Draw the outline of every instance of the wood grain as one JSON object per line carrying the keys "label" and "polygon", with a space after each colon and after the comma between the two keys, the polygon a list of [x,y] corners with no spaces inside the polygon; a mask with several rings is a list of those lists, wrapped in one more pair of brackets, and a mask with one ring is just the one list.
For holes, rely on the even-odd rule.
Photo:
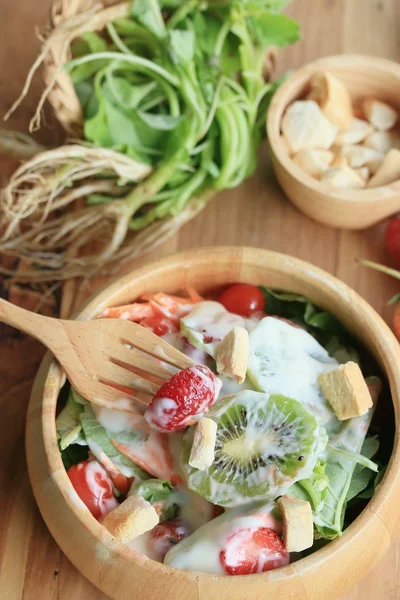
{"label": "wood grain", "polygon": [[[158,250],[157,255],[165,255],[178,249],[213,244],[245,244],[283,251],[311,262],[336,275],[354,288],[389,321],[393,312],[386,302],[398,289],[397,282],[358,266],[356,260],[361,257],[387,262],[382,243],[384,228],[382,224],[363,232],[341,232],[317,225],[298,213],[284,197],[272,178],[264,146],[260,153],[260,166],[256,175],[239,189],[219,194],[199,217]],[[106,600],[105,596],[82,577],[64,556],[51,538],[34,505],[26,475],[23,436],[25,411],[31,379],[42,355],[42,347],[35,342],[16,337],[0,340],[0,403],[3,421],[8,424],[0,439],[0,571],[0,600]],[[400,47],[398,34],[400,23],[400,2],[396,0],[295,0],[287,12],[302,23],[303,40],[281,53],[278,66],[281,73],[289,68],[296,68],[321,56],[346,52],[370,53],[400,61]],[[43,25],[50,1],[14,0],[0,0],[0,109],[3,114],[20,90],[26,73],[38,49],[33,27]],[[342,600],[397,600],[400,596],[400,541],[398,541],[378,567]],[[43,84],[37,76],[32,94],[18,113],[6,127],[26,129]],[[38,135],[42,142],[59,142],[60,136],[56,128],[44,127]],[[4,160],[0,165],[0,174],[10,170]],[[91,290],[81,289],[81,298]]]}

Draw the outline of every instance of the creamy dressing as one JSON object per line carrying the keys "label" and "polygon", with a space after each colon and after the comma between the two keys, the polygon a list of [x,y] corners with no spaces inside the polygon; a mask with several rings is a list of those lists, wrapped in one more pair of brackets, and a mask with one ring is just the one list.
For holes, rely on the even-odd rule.
{"label": "creamy dressing", "polygon": [[332,409],[327,401],[323,396],[318,384],[318,375],[323,372],[330,371],[339,365],[338,361],[330,357],[327,352],[309,333],[302,329],[294,327],[284,321],[271,317],[265,317],[250,334],[250,355],[248,367],[248,376],[257,388],[261,391],[273,394],[281,394],[301,402],[308,411],[328,430],[337,427],[338,421]]}
{"label": "creamy dressing", "polygon": [[281,530],[281,524],[271,513],[275,506],[274,502],[263,506],[257,505],[248,505],[232,509],[217,517],[169,550],[164,559],[164,563],[179,569],[222,575],[227,575],[220,560],[220,553],[226,548],[228,539],[240,530],[255,529],[262,527],[270,528],[279,534]]}
{"label": "creamy dressing", "polygon": [[[204,471],[183,467],[183,447],[193,434],[194,426],[184,438],[184,433],[162,434],[148,426],[157,423],[166,428],[180,407],[174,398],[159,398],[144,419],[130,399],[121,397],[117,403],[108,403],[99,399],[100,406],[92,405],[96,419],[107,431],[112,443],[121,455],[112,457],[112,462],[123,474],[132,475],[123,462],[124,456],[155,477],[173,481],[175,490],[166,501],[166,506],[178,505],[178,517],[192,534],[171,548],[165,556],[164,563],[181,569],[227,576],[221,560],[221,553],[225,552],[230,566],[240,565],[243,547],[251,540],[251,532],[261,527],[271,529],[281,535],[282,525],[273,515],[275,502],[266,503],[268,498],[273,499],[286,492],[294,482],[310,477],[318,459],[328,458],[328,452],[324,453],[327,440],[326,429],[330,435],[330,447],[359,453],[370,423],[371,413],[344,423],[338,420],[318,387],[318,374],[335,369],[339,363],[304,329],[294,326],[288,321],[258,313],[249,318],[229,313],[220,302],[204,301],[185,308],[181,322],[181,332],[163,335],[164,340],[200,364],[214,368],[213,358],[217,344],[235,326],[245,327],[250,333],[250,352],[247,377],[243,384],[222,375],[213,381],[199,369],[193,367],[195,374],[209,386],[214,385],[214,404],[206,416],[216,418],[227,409],[218,400],[240,395],[241,404],[249,408],[246,426],[242,435],[229,441],[229,455],[238,461],[263,456],[263,463],[247,472],[242,487],[206,476]],[[261,430],[256,421],[265,409],[266,399],[275,394],[296,400],[317,420],[304,456],[298,457],[299,445],[286,429],[286,417],[280,422],[272,416],[274,425],[266,432]],[[161,540],[159,547],[149,531],[129,543],[130,547],[151,559],[162,561]],[[87,474],[89,487],[95,487],[105,514],[117,505],[116,499],[103,499],[96,483],[96,461]],[[260,554],[257,570],[262,573],[267,561],[276,561],[275,568],[289,563],[289,556]],[[294,455],[299,462],[289,475],[278,468],[276,462],[284,463],[286,454]],[[187,488],[186,477],[194,490],[192,483],[208,485],[205,498]],[[92,440],[88,440],[89,449],[100,461],[105,452]],[[293,419],[293,431],[301,430],[304,415]],[[215,517],[219,508],[204,498],[228,507],[222,515]],[[208,410],[207,401],[193,418],[198,419]],[[235,473],[230,462],[223,465],[228,476]],[[161,362],[165,357],[164,350],[158,348],[155,352]],[[249,498],[248,490],[255,488],[261,492]],[[163,363],[173,374],[177,370]],[[283,434],[287,435],[284,444],[280,443]],[[169,309],[162,310],[169,317]],[[269,493],[264,492],[268,483]],[[120,318],[129,318],[125,313]]]}

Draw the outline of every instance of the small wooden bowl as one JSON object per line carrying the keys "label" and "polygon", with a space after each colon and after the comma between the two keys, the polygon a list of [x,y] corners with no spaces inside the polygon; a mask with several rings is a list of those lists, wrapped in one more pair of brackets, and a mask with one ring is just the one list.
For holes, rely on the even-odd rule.
{"label": "small wooden bowl", "polygon": [[400,210],[400,181],[386,186],[361,190],[341,190],[331,191],[296,165],[288,154],[280,138],[281,121],[286,108],[296,100],[305,96],[309,89],[311,77],[317,72],[326,70],[335,75],[344,83],[352,97],[353,105],[359,104],[364,97],[371,96],[387,102],[400,112],[400,65],[389,60],[363,55],[340,55],[320,59],[298,70],[282,85],[274,96],[268,111],[267,120],[267,132],[272,154],[274,169],[278,180],[287,196],[297,208],[314,220],[328,226],[346,229],[364,229]]}
{"label": "small wooden bowl", "polygon": [[108,531],[92,517],[73,489],[62,463],[56,440],[55,417],[57,399],[63,380],[62,372],[49,353],[44,359],[34,385],[28,411],[26,441],[28,468],[35,496],[43,517],[56,541],[75,566],[94,584],[114,600],[127,600],[131,598],[150,598],[154,600],[216,600],[242,600],[246,598],[272,598],[306,600],[326,600],[338,597],[365,575],[386,553],[399,527],[398,508],[400,501],[400,453],[398,423],[400,411],[400,351],[398,342],[385,323],[365,301],[343,283],[318,268],[289,256],[252,248],[224,247],[187,251],[136,270],[111,285],[89,302],[77,318],[82,320],[92,318],[104,308],[128,303],[145,292],[175,292],[189,286],[195,286],[200,292],[234,282],[261,284],[307,296],[318,305],[333,312],[362,343],[378,362],[388,377],[395,410],[397,430],[393,454],[384,479],[373,499],[342,536],[308,557],[278,570],[251,576],[225,577],[181,571],[150,560],[129,547],[116,542]]}

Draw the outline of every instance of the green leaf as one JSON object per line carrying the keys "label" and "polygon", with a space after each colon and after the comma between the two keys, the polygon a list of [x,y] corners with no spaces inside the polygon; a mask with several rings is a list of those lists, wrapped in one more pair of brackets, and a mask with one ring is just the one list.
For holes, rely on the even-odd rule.
{"label": "green leaf", "polygon": [[[149,476],[141,469],[130,460],[121,454],[112,443],[110,436],[106,429],[98,422],[91,406],[87,404],[80,416],[82,427],[89,447],[94,456],[98,459],[101,464],[102,460],[101,453],[104,453],[126,477],[134,477],[138,479],[145,479]],[[142,434],[131,430],[129,433],[132,439],[135,435],[138,440]]]}
{"label": "green leaf", "polygon": [[132,3],[130,12],[131,16],[153,33],[159,39],[165,38],[167,33],[165,25],[158,1],[156,0],[134,0]]}
{"label": "green leaf", "polygon": [[154,114],[149,112],[138,111],[137,113],[140,118],[148,125],[153,129],[157,129],[163,131],[170,131],[176,128],[183,119],[183,116],[179,116],[175,117],[171,115]]}
{"label": "green leaf", "polygon": [[157,87],[156,82],[150,82],[142,84],[132,84],[128,80],[121,76],[116,77],[110,77],[108,80],[110,90],[115,100],[125,109],[136,109],[145,97]]}
{"label": "green leaf", "polygon": [[128,495],[139,495],[149,502],[152,503],[167,499],[175,489],[170,482],[166,480],[153,479],[149,479],[142,482],[137,482],[133,484]]}
{"label": "green leaf", "polygon": [[75,444],[69,446],[63,450],[60,447],[60,440],[59,443],[59,447],[62,459],[64,466],[67,471],[72,466],[88,458],[89,450],[87,446],[83,446]]}
{"label": "green leaf", "polygon": [[263,11],[248,17],[252,32],[254,37],[259,44],[265,48],[273,45],[281,47],[294,43],[300,38],[300,31],[299,24],[285,15],[275,14],[267,11]]}
{"label": "green leaf", "polygon": [[187,63],[193,60],[194,55],[195,43],[195,37],[193,31],[175,29],[170,31],[170,44],[172,52],[174,57],[178,62]]}
{"label": "green leaf", "polygon": [[[362,467],[361,465],[357,465],[354,471],[346,498],[347,502],[358,496],[361,492],[367,488],[371,480],[377,477],[367,468]],[[370,459],[376,454],[379,448],[379,441],[376,436],[372,436],[365,439],[363,446],[361,450],[361,454]]]}
{"label": "green leaf", "polygon": [[85,41],[91,53],[101,52],[107,50],[107,44],[106,40],[99,35],[94,32],[87,32],[80,35],[81,39]]}
{"label": "green leaf", "polygon": [[[349,489],[356,469],[356,464],[353,458],[346,458],[345,454],[351,455],[359,453],[363,447],[366,433],[372,419],[373,411],[371,408],[365,415],[345,421],[338,432],[329,439],[330,446],[336,447],[338,451],[343,450],[344,454],[328,452],[328,458],[325,469],[325,473],[328,478],[329,483],[323,508],[315,519],[316,531],[316,538],[333,539],[342,533]],[[372,442],[368,442],[367,451],[369,446]]]}
{"label": "green leaf", "polygon": [[56,419],[56,430],[59,443],[60,449],[64,450],[72,444],[87,445],[80,421],[80,415],[83,410],[83,406],[77,403],[73,394],[72,389],[70,389],[69,397],[65,406]]}

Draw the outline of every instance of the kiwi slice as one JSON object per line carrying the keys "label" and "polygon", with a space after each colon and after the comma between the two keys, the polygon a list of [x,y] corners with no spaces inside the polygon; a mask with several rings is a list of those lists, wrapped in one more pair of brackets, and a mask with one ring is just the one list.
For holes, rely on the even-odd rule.
{"label": "kiwi slice", "polygon": [[297,481],[309,477],[313,470],[318,456],[325,446],[327,441],[326,433],[313,416],[299,402],[281,395],[272,395],[247,390],[218,402],[206,416],[217,422],[217,434],[214,460],[211,466],[201,471],[192,467],[188,463],[194,432],[193,426],[185,434],[182,453],[182,465],[187,477],[188,487],[214,504],[227,507],[236,506],[257,500],[272,500],[282,494],[291,485]]}

